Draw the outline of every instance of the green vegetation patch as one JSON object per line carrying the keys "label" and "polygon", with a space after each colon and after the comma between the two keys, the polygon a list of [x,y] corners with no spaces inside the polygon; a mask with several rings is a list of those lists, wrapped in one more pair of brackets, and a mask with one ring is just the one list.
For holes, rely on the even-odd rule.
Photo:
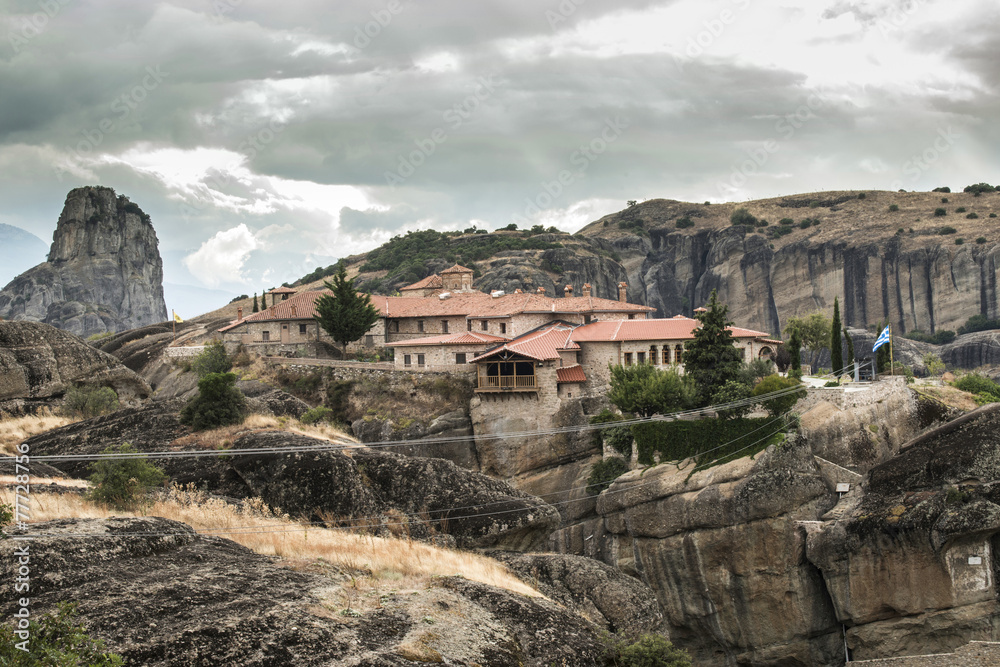
{"label": "green vegetation patch", "polygon": [[653,422],[633,425],[631,430],[638,448],[638,463],[651,466],[654,462],[654,453],[659,453],[661,462],[672,461],[676,462],[688,458],[695,458],[696,471],[760,452],[768,446],[782,440],[784,435],[775,431],[784,428],[784,420],[778,421],[770,417],[728,419],[705,419],[694,421]]}

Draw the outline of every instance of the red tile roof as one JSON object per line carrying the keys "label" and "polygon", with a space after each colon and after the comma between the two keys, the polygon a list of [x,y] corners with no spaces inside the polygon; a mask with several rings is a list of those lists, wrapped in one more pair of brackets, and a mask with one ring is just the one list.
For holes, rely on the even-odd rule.
{"label": "red tile roof", "polygon": [[582,367],[578,364],[570,366],[557,368],[557,383],[582,383],[588,381]]}
{"label": "red tile roof", "polygon": [[[242,320],[237,320],[218,330],[224,332],[246,322],[257,322],[287,320],[310,320],[316,314],[315,301],[321,294],[333,294],[328,290],[320,290],[300,293],[290,297],[264,309],[257,313],[253,313]],[[296,308],[295,317],[292,316],[292,306]]]}
{"label": "red tile roof", "polygon": [[737,327],[728,327],[734,338],[754,338],[769,337],[768,333]]}
{"label": "red tile roof", "polygon": [[[682,340],[694,338],[693,331],[701,326],[698,320],[681,316],[676,316],[672,318],[636,320],[606,321],[593,322],[576,328],[571,336],[575,342],[602,342],[648,340]],[[757,338],[768,337],[767,333],[737,327],[728,327],[734,338]]]}
{"label": "red tile roof", "polygon": [[465,273],[475,273],[472,269],[467,268],[457,264],[453,266],[440,272],[442,274]]}
{"label": "red tile roof", "polygon": [[400,291],[423,289],[431,289],[440,288],[443,286],[443,282],[439,274],[433,274],[421,280],[407,286],[400,288]]}
{"label": "red tile roof", "polygon": [[485,333],[473,332],[454,333],[390,343],[386,343],[388,347],[407,346],[461,345],[492,345],[509,341],[509,338]]}
{"label": "red tile roof", "polygon": [[291,288],[282,286],[278,288],[273,289],[266,293],[273,294],[293,294],[297,291]]}
{"label": "red tile roof", "polygon": [[505,344],[490,350],[472,360],[473,362],[483,360],[507,352],[527,357],[539,361],[560,359],[559,350],[576,350],[581,348],[571,338],[575,326],[558,321],[543,326],[520,336]]}

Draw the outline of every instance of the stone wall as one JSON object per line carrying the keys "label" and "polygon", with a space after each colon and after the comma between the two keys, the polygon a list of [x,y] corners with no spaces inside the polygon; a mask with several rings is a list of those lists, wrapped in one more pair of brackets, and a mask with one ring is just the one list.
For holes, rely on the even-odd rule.
{"label": "stone wall", "polygon": [[811,387],[807,389],[807,396],[799,400],[794,407],[794,412],[804,413],[813,407],[823,402],[829,403],[842,410],[846,410],[880,403],[888,397],[906,387],[905,377],[899,377],[881,378],[874,383],[859,385],[849,385],[838,387]]}
{"label": "stone wall", "polygon": [[[442,369],[450,368],[458,372],[468,372],[470,367],[467,363],[476,356],[485,352],[487,346],[483,344],[482,346],[468,345],[418,346],[395,347],[394,360],[395,366],[400,369],[427,367]],[[466,354],[466,360],[465,364],[457,364],[456,354]],[[424,363],[420,365],[418,355],[424,354]],[[409,364],[407,364],[407,356],[409,356]]]}

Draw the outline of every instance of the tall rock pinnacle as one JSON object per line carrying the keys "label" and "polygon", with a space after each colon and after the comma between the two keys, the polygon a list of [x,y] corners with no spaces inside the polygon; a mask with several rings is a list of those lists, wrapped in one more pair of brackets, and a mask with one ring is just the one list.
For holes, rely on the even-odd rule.
{"label": "tall rock pinnacle", "polygon": [[153,324],[167,319],[162,283],[162,263],[158,250],[158,241],[149,217],[135,204],[108,187],[90,186],[70,190],[57,224],[47,261],[21,274],[0,291],[0,318],[44,322],[82,336],[123,330]]}

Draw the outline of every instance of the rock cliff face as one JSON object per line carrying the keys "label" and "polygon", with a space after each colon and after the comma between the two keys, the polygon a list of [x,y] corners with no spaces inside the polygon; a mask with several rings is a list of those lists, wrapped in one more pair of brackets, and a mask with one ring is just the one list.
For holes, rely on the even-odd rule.
{"label": "rock cliff face", "polygon": [[72,190],[68,195],[54,234],[47,261],[18,276],[0,292],[0,319],[43,321],[82,336],[150,325],[167,319],[162,284],[162,263],[157,247],[158,242],[149,218],[138,206],[106,187],[85,187]]}

